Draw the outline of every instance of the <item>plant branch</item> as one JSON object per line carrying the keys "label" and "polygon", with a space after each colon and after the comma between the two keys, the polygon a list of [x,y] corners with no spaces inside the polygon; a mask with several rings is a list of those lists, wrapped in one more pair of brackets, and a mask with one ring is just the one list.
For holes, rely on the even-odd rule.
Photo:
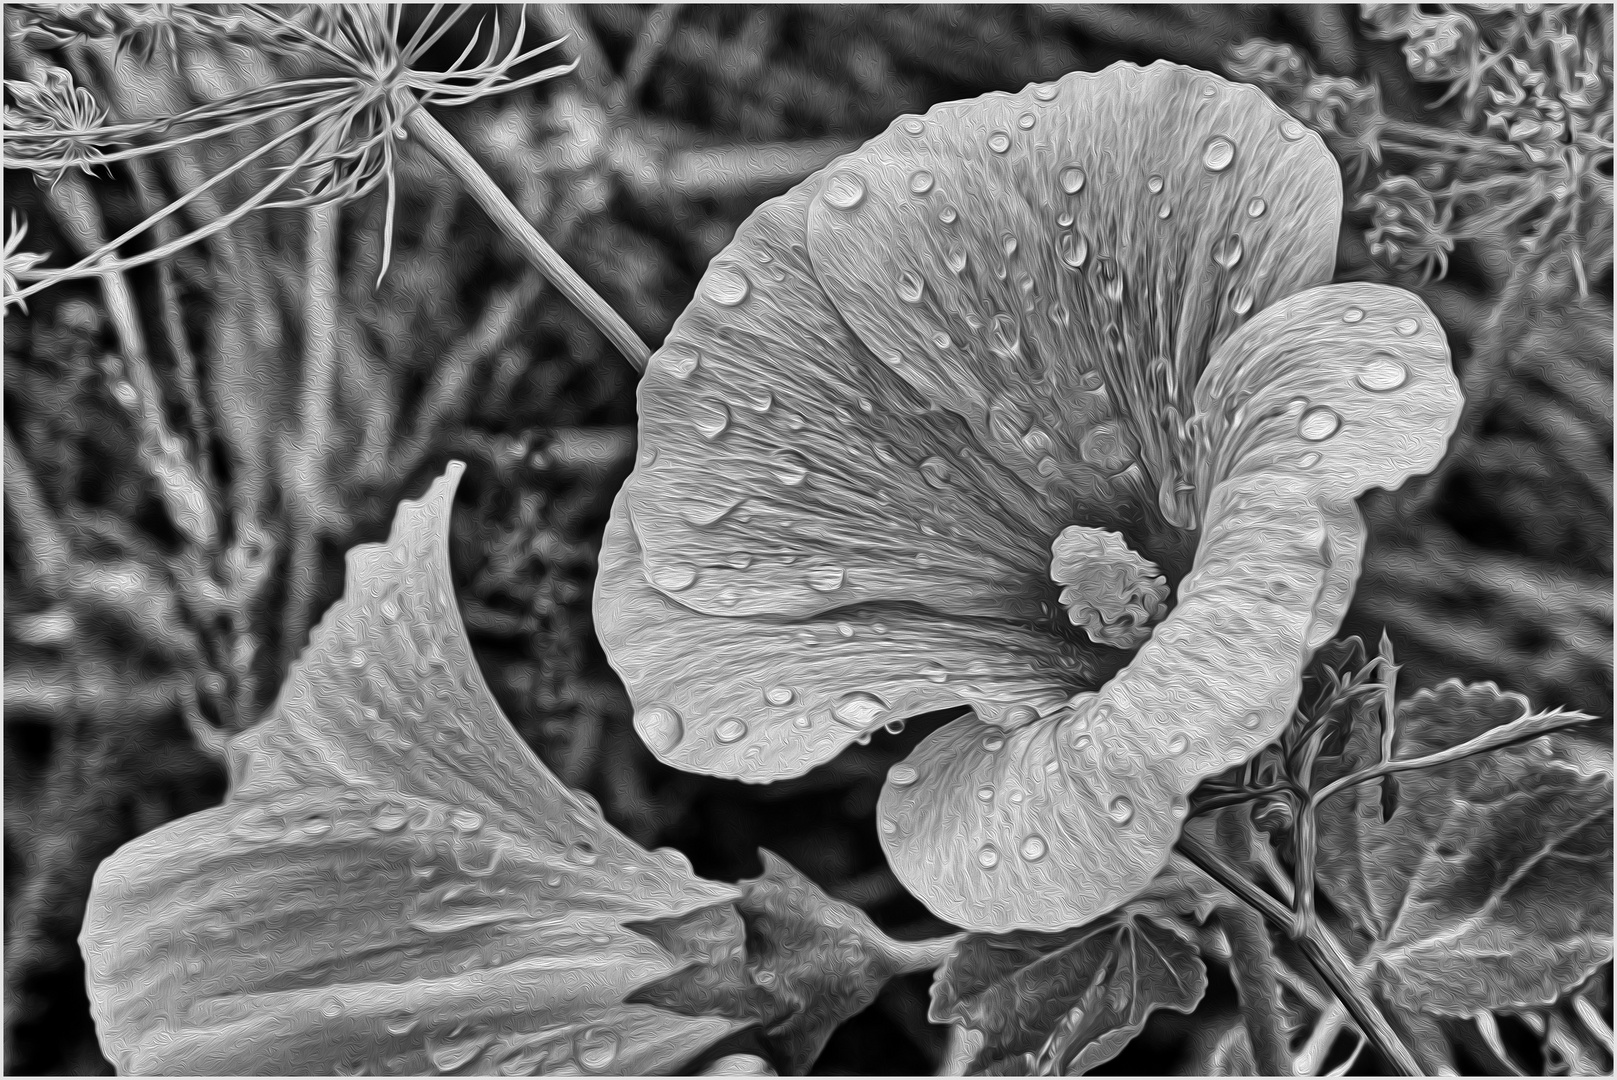
{"label": "plant branch", "polygon": [[1421,757],[1384,762],[1342,778],[1321,789],[1312,797],[1311,805],[1316,807],[1326,799],[1343,789],[1397,773],[1431,768],[1535,739],[1549,733],[1590,721],[1595,717],[1579,712],[1565,712],[1558,709],[1525,716],[1511,723],[1494,728],[1468,741]]}
{"label": "plant branch", "polygon": [[592,321],[637,371],[645,371],[651,350],[605,300],[575,272],[540,235],[462,145],[422,107],[410,108],[404,122],[409,132],[455,174],[511,240],[518,244],[535,267],[569,300]]}
{"label": "plant branch", "polygon": [[1317,920],[1300,918],[1229,865],[1220,854],[1188,832],[1180,836],[1177,852],[1257,911],[1296,942],[1308,960],[1353,1017],[1358,1027],[1402,1075],[1421,1076],[1425,1073],[1376,1004],[1359,983],[1355,971],[1328,929]]}
{"label": "plant branch", "polygon": [[949,937],[919,941],[898,941],[890,939],[881,942],[882,951],[892,967],[893,974],[902,975],[932,971],[939,967],[952,953],[964,935],[958,934]]}

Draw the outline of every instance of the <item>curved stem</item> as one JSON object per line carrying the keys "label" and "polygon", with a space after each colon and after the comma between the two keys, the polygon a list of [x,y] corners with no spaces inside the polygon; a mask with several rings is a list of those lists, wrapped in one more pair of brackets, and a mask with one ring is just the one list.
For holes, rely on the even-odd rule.
{"label": "curved stem", "polygon": [[896,975],[901,975],[933,971],[948,958],[964,935],[958,934],[951,937],[912,942],[888,940],[883,943],[883,950]]}
{"label": "curved stem", "polygon": [[532,264],[569,300],[592,321],[637,371],[644,371],[651,355],[648,347],[611,306],[549,245],[452,134],[422,107],[410,108],[404,120],[408,132],[450,169],[508,237],[519,245]]}
{"label": "curved stem", "polygon": [[1179,840],[1177,852],[1261,914],[1294,941],[1353,1018],[1358,1027],[1401,1075],[1422,1076],[1426,1073],[1364,987],[1333,934],[1316,919],[1301,918],[1251,882],[1217,852],[1187,832]]}

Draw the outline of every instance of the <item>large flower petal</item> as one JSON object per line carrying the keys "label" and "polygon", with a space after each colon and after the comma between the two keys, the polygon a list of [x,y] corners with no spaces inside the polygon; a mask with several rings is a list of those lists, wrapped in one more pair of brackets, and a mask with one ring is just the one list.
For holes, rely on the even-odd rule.
{"label": "large flower petal", "polygon": [[736,891],[695,877],[677,852],[645,852],[605,824],[596,807],[557,782],[510,729],[483,682],[452,599],[445,538],[457,465],[419,502],[402,505],[389,544],[358,547],[350,556],[347,592],[316,629],[270,718],[231,742],[233,785],[225,805],[156,830],[121,848],[97,873],[82,935],[93,1008],[104,1049],[124,1071],[140,1073],[328,1073],[359,1068],[397,1073],[672,1070],[740,1025],[724,1018],[681,1016],[624,1000],[638,987],[670,974],[684,963],[629,925],[719,906],[726,910]]}
{"label": "large flower petal", "polygon": [[[1119,527],[1161,563],[1183,528],[1197,525],[1187,497],[1194,443],[1187,432],[1196,377],[1214,348],[1250,315],[1284,294],[1329,280],[1342,202],[1339,175],[1326,148],[1256,90],[1170,63],[1143,68],[1123,63],[1026,90],[940,105],[924,117],[908,117],[826,171],[809,212],[809,246],[817,276],[863,342],[937,405],[965,417],[996,457],[1070,513],[1066,522]],[[1135,520],[1120,520],[1106,478],[1134,460]],[[1176,529],[1151,528],[1159,513]]]}
{"label": "large flower petal", "polygon": [[879,810],[894,872],[940,916],[977,930],[1054,929],[1083,923],[1133,896],[1165,863],[1185,812],[1185,796],[1201,779],[1245,759],[1272,740],[1290,719],[1307,656],[1338,626],[1350,597],[1364,534],[1353,498],[1374,485],[1393,485],[1436,464],[1458,417],[1460,398],[1441,331],[1430,312],[1407,292],[1368,284],[1314,289],[1270,308],[1226,342],[1210,363],[1198,395],[1198,418],[1219,450],[1203,482],[1210,491],[1195,567],[1181,584],[1178,605],[1125,669],[1098,691],[1078,696],[1071,711],[1007,733],[966,718],[936,732],[890,775]]}
{"label": "large flower petal", "polygon": [[920,604],[942,613],[1036,620],[1049,617],[1058,597],[1047,577],[1050,539],[1063,525],[1012,472],[984,453],[960,418],[934,408],[907,383],[875,360],[839,317],[808,264],[804,216],[812,192],[804,188],[760,208],[710,267],[696,296],[652,362],[640,386],[642,458],[627,486],[628,502],[651,583],[689,608],[721,616],[806,616],[863,603],[894,601]]}
{"label": "large flower petal", "polygon": [[1123,654],[1107,649],[1107,664],[1082,647],[1032,628],[1005,621],[945,619],[916,606],[868,606],[849,609],[825,620],[735,619],[696,613],[652,587],[644,572],[640,547],[625,511],[621,494],[603,541],[595,608],[599,636],[637,703],[636,726],[647,745],[664,761],[680,769],[765,782],[801,774],[890,720],[957,705],[973,705],[982,715],[1012,724],[1063,706],[1076,685],[1097,685],[1115,670]]}

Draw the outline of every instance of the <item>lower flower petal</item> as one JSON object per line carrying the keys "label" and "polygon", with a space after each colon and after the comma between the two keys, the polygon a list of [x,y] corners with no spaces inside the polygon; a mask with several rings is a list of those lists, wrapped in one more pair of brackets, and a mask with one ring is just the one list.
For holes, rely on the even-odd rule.
{"label": "lower flower petal", "polygon": [[988,718],[1014,725],[1060,707],[1077,688],[1096,685],[1116,668],[1120,652],[1077,644],[1010,622],[947,618],[911,605],[868,605],[809,620],[736,619],[704,615],[669,599],[646,580],[640,546],[620,496],[603,541],[595,607],[599,637],[637,705],[636,727],[657,757],[680,769],[765,782],[802,774],[888,721],[952,706],[971,705]]}
{"label": "lower flower petal", "polygon": [[454,603],[446,553],[450,500],[461,467],[456,463],[422,500],[401,505],[389,543],[354,549],[345,594],[316,628],[269,718],[231,741],[232,791],[223,806],[169,824],[121,848],[97,871],[81,936],[92,1009],[105,1052],[124,1072],[190,1074],[384,1072],[641,1072],[674,1070],[742,1024],[725,1018],[684,1016],[625,1001],[634,991],[689,964],[634,927],[730,905],[736,890],[697,878],[681,854],[644,851],[607,825],[592,802],[567,790],[515,735],[483,683]]}

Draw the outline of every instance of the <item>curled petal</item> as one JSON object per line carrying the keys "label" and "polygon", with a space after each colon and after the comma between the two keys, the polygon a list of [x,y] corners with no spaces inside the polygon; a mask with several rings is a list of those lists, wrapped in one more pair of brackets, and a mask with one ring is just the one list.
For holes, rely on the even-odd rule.
{"label": "curled petal", "polygon": [[1001,723],[1015,724],[1060,707],[1070,695],[1073,681],[1097,685],[1120,661],[1103,662],[1096,651],[1012,622],[949,619],[913,606],[867,606],[838,612],[834,618],[812,620],[723,618],[695,612],[653,588],[644,571],[640,546],[623,510],[624,494],[615,508],[603,542],[596,606],[598,633],[636,701],[636,726],[646,744],[662,760],[680,769],[764,782],[800,775],[891,720],[963,704]]}
{"label": "curled petal", "polygon": [[1180,585],[1178,604],[1126,668],[1097,692],[1078,696],[1071,710],[1002,736],[968,717],[934,733],[890,777],[879,808],[889,857],[899,878],[942,917],[976,930],[1052,929],[1081,924],[1135,895],[1165,863],[1186,810],[1184,797],[1201,780],[1249,757],[1278,734],[1290,717],[1307,657],[1336,628],[1350,600],[1364,533],[1353,499],[1370,487],[1395,484],[1436,464],[1458,419],[1460,398],[1444,339],[1431,313],[1407,292],[1377,286],[1344,285],[1312,290],[1268,309],[1217,351],[1198,389],[1199,419],[1215,435],[1204,526],[1194,568]]}
{"label": "curled petal", "polygon": [[97,872],[82,934],[93,1012],[105,1051],[124,1072],[189,1074],[382,1072],[634,1072],[674,1069],[740,1025],[722,1018],[681,1016],[625,1001],[637,987],[674,972],[684,962],[632,926],[729,904],[735,890],[696,878],[680,855],[639,849],[601,820],[599,809],[562,786],[515,735],[483,683],[454,603],[444,540],[458,464],[420,502],[403,504],[388,545],[364,545],[350,554],[347,592],[315,630],[269,718],[231,742],[232,790],[224,805],[150,832],[116,852]]}

